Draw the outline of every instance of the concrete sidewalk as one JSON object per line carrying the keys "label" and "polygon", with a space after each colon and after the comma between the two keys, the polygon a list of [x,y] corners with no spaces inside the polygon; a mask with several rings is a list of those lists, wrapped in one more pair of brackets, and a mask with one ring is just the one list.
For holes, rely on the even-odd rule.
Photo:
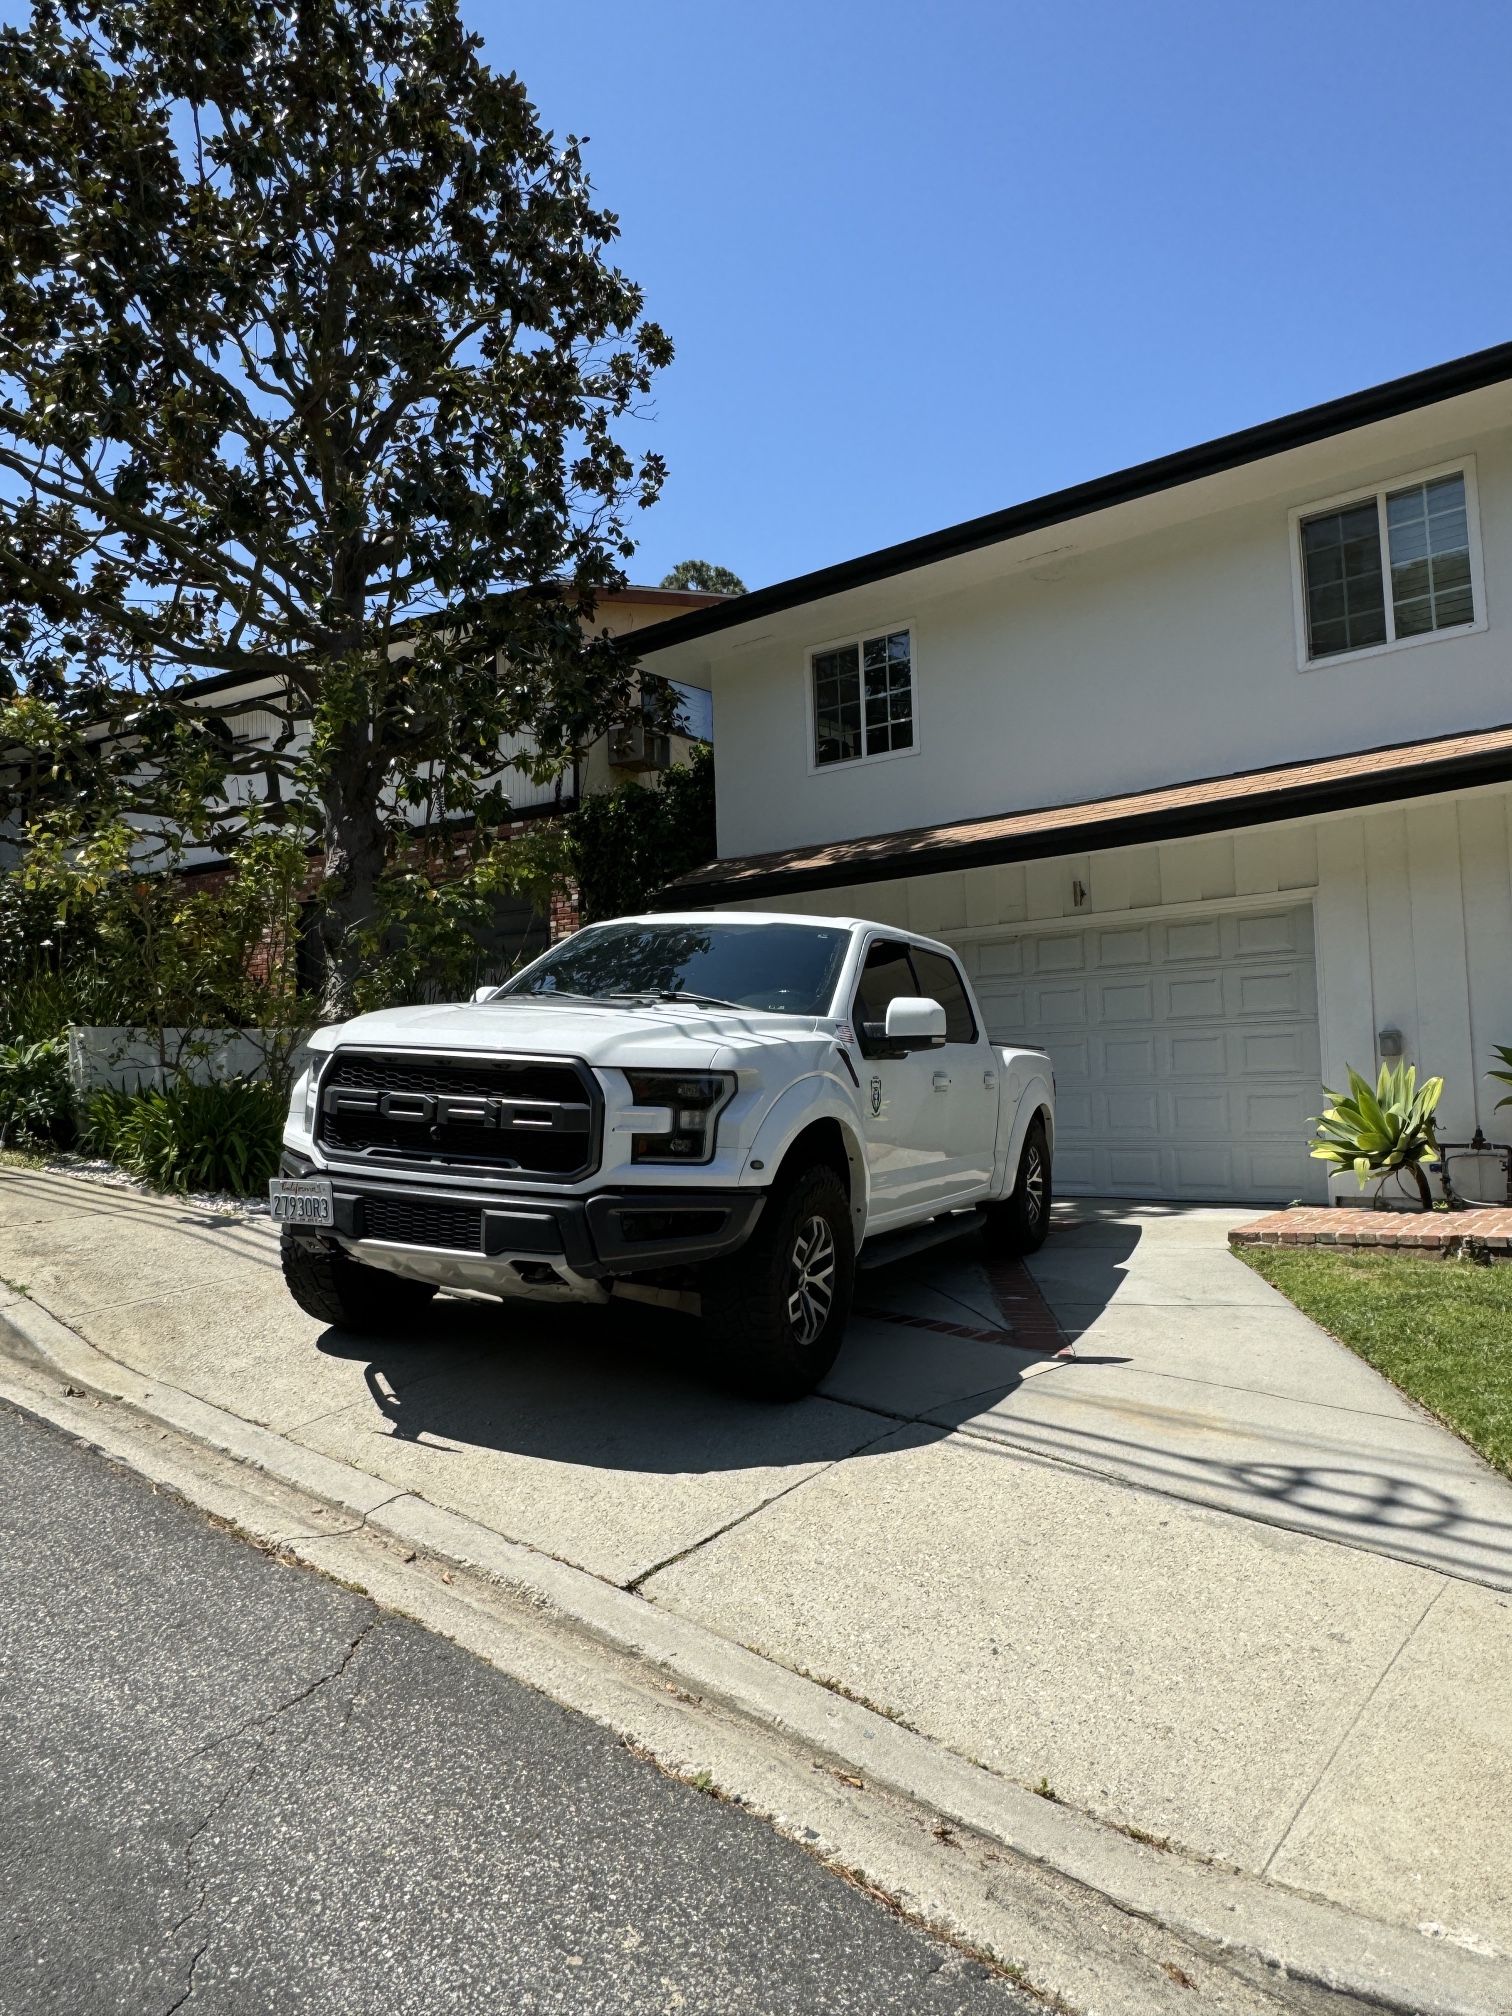
{"label": "concrete sidewalk", "polygon": [[[576,1569],[873,1708],[999,1778],[1192,1860],[1219,1864],[1421,1934],[1427,1952],[1512,1956],[1512,1489],[1227,1253],[1232,1212],[1065,1206],[1032,1275],[1077,1351],[1066,1359],[1023,1270],[990,1278],[966,1248],[865,1278],[862,1316],[823,1395],[784,1410],[753,1406],[709,1386],[683,1325],[637,1312],[504,1312],[495,1305],[440,1302],[425,1338],[383,1343],[320,1330],[287,1301],[267,1221],[230,1219],[63,1176],[0,1171],[1,1322],[40,1307],[118,1363]],[[1512,1964],[1490,1970],[1507,1994],[1473,2006],[1512,2007]]]}

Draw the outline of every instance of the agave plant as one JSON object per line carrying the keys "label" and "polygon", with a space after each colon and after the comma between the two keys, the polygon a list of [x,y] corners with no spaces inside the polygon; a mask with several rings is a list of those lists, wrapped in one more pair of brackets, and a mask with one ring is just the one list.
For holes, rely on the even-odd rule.
{"label": "agave plant", "polygon": [[1423,1207],[1431,1209],[1432,1199],[1423,1164],[1439,1154],[1433,1115],[1443,1091],[1442,1077],[1426,1078],[1419,1087],[1415,1067],[1383,1064],[1375,1088],[1350,1067],[1348,1095],[1323,1088],[1329,1106],[1314,1124],[1318,1132],[1310,1145],[1311,1157],[1353,1170],[1362,1189],[1371,1181],[1405,1170],[1415,1181]]}
{"label": "agave plant", "polygon": [[[1495,1053],[1505,1068],[1489,1072],[1487,1076],[1496,1082],[1512,1089],[1512,1046],[1494,1046]],[[1512,1090],[1509,1090],[1508,1096],[1498,1100],[1495,1110],[1499,1111],[1506,1107],[1512,1106]]]}

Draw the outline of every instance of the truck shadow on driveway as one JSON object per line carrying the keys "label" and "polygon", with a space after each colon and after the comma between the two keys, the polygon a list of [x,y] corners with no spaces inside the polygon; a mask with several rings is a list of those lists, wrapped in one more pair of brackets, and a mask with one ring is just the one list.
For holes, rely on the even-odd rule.
{"label": "truck shadow on driveway", "polygon": [[361,1363],[373,1415],[363,1431],[418,1446],[415,1461],[464,1468],[489,1451],[587,1469],[668,1476],[792,1470],[899,1452],[948,1438],[976,1459],[1055,1467],[1252,1521],[1347,1544],[1503,1588],[1512,1587],[1512,1488],[1352,1359],[1341,1371],[1339,1347],[1262,1287],[1248,1304],[1228,1299],[1255,1281],[1221,1246],[1196,1248],[1188,1270],[1164,1238],[1144,1239],[1139,1225],[1091,1221],[1088,1213],[1033,1264],[1066,1326],[1060,1331],[1028,1269],[990,1267],[964,1242],[861,1275],[851,1331],[838,1362],[815,1396],[786,1406],[748,1400],[720,1383],[719,1344],[689,1318],[623,1305],[604,1310],[438,1301],[426,1339],[378,1340],[327,1330],[318,1348]]}
{"label": "truck shadow on driveway", "polygon": [[330,1328],[317,1339],[321,1352],[362,1362],[368,1394],[389,1435],[446,1453],[459,1447],[488,1448],[562,1463],[671,1474],[822,1464],[883,1447],[904,1430],[938,1440],[986,1410],[1008,1407],[1025,1382],[1054,1364],[1060,1333],[1014,1344],[1014,1314],[1000,1310],[988,1274],[969,1249],[954,1248],[863,1275],[854,1319],[838,1362],[815,1395],[788,1405],[752,1400],[731,1389],[720,1363],[719,1342],[688,1316],[623,1304],[605,1309],[438,1299],[422,1347],[413,1335],[388,1340]]}

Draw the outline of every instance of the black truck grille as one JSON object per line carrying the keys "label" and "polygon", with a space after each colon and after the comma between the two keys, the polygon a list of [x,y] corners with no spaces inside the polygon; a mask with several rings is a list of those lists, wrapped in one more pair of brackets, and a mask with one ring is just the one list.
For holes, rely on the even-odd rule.
{"label": "black truck grille", "polygon": [[482,1252],[482,1207],[445,1200],[418,1200],[367,1196],[360,1205],[362,1236],[371,1239],[456,1251]]}
{"label": "black truck grille", "polygon": [[573,1062],[536,1059],[422,1056],[389,1053],[337,1051],[321,1079],[320,1143],[336,1156],[403,1165],[474,1165],[481,1169],[565,1182],[586,1174],[596,1166],[597,1094],[587,1071]]}

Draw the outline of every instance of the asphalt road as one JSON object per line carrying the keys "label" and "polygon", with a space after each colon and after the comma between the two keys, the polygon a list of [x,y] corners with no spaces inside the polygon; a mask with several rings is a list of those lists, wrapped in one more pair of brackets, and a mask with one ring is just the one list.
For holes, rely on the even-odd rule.
{"label": "asphalt road", "polygon": [[6,2016],[162,2016],[186,2006],[211,2016],[461,2011],[856,2016],[1024,2016],[1039,2009],[981,1966],[903,1923],[750,1816],[665,1777],[602,1731],[456,1648],[310,1572],[282,1565],[37,1420],[0,1406],[0,2004]]}

